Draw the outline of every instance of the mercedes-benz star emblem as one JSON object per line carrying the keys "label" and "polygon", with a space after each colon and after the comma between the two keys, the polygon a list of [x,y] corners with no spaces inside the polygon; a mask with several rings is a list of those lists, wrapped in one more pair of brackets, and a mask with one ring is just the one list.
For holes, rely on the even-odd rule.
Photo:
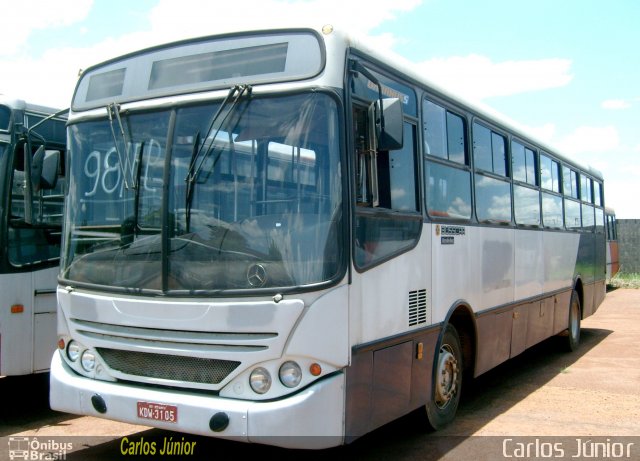
{"label": "mercedes-benz star emblem", "polygon": [[267,280],[267,275],[266,270],[262,264],[253,264],[248,268],[247,273],[247,278],[248,282],[252,287],[257,288],[264,286]]}

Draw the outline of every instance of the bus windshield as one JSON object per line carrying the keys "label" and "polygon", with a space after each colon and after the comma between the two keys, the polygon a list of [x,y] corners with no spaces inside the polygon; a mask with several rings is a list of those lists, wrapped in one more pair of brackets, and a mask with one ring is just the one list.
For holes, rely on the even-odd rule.
{"label": "bus windshield", "polygon": [[337,105],[331,97],[319,93],[266,98],[245,98],[225,116],[213,121],[221,103],[150,112],[121,114],[114,130],[114,118],[76,123],[68,128],[71,147],[69,190],[65,223],[66,253],[63,257],[62,277],[68,282],[175,293],[208,293],[225,290],[293,288],[336,279],[342,267],[342,183]]}

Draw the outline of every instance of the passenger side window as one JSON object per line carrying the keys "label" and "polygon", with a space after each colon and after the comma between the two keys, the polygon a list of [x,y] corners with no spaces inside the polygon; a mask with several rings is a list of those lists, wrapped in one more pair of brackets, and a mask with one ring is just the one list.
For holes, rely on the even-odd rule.
{"label": "passenger side window", "polygon": [[429,100],[425,99],[423,103],[425,169],[425,182],[427,206],[427,213],[432,218],[444,218],[456,220],[470,220],[472,211],[471,202],[471,182],[469,169],[465,131],[465,121],[462,117]]}
{"label": "passenger side window", "polygon": [[577,172],[566,166],[562,166],[563,172],[563,189],[565,196],[577,199],[578,197],[578,193]]}
{"label": "passenger side window", "polygon": [[559,166],[558,162],[545,155],[541,154],[540,157],[540,164],[541,184],[542,188],[558,193],[560,193]]}
{"label": "passenger side window", "polygon": [[448,111],[444,107],[425,99],[423,104],[424,120],[424,150],[425,154],[445,159],[462,164],[466,164],[466,155],[465,126],[463,118],[453,113]]}
{"label": "passenger side window", "polygon": [[504,136],[494,132],[477,122],[473,124],[473,145],[475,168],[494,173],[503,176],[507,176],[506,147],[506,142]]}

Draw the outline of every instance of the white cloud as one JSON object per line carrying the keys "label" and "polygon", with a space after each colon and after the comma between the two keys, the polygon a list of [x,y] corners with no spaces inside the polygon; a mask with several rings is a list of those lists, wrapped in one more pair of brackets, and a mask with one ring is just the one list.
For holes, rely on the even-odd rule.
{"label": "white cloud", "polygon": [[631,103],[629,101],[621,99],[610,99],[602,102],[600,106],[604,109],[615,110],[626,109],[631,107]]}
{"label": "white cloud", "polygon": [[[169,40],[200,35],[207,35],[258,28],[275,25],[289,25],[312,24],[316,26],[331,24],[338,26],[357,34],[368,34],[382,23],[396,18],[398,14],[405,13],[412,10],[420,4],[423,0],[398,0],[391,2],[384,0],[310,0],[306,1],[292,0],[236,0],[232,11],[226,10],[222,13],[218,4],[207,0],[183,0],[179,2],[172,0],[161,0],[151,12],[150,19],[153,30],[161,33]],[[387,48],[395,42],[395,38],[389,34],[379,37]]]}
{"label": "white cloud", "polygon": [[[67,106],[70,102],[78,71],[107,59],[147,47],[189,37],[280,25],[301,24],[312,24],[319,27],[327,23],[346,28],[351,33],[370,36],[373,46],[389,49],[399,40],[391,34],[372,35],[372,31],[381,24],[416,8],[423,0],[397,0],[390,2],[383,0],[235,0],[232,9],[221,9],[219,3],[206,0],[161,0],[149,13],[149,28],[110,37],[93,46],[83,48],[80,40],[78,48],[50,49],[37,59],[16,53],[25,44],[32,30],[60,27],[74,24],[87,16],[93,0],[25,0],[17,7],[10,10],[12,17],[3,16],[4,22],[14,24],[15,28],[4,34],[0,52],[0,92],[42,104],[57,107]],[[87,35],[87,29],[80,26],[80,34]],[[46,87],[42,83],[46,77]],[[30,28],[24,29],[26,23]]]}
{"label": "white cloud", "polygon": [[86,18],[93,4],[93,0],[24,0],[13,3],[11,7],[2,6],[2,22],[3,26],[2,40],[0,48],[0,56],[11,56],[18,53],[33,31],[51,28],[67,26],[78,22]]}
{"label": "white cloud", "polygon": [[569,154],[592,153],[596,153],[601,154],[612,151],[620,146],[620,139],[618,131],[616,127],[612,126],[595,127],[589,126],[583,126],[577,128],[571,133],[555,143],[559,148],[561,152],[565,152]]}
{"label": "white cloud", "polygon": [[494,62],[488,57],[475,54],[462,57],[436,58],[420,63],[421,68],[430,79],[450,90],[474,99],[484,99],[497,96],[507,96],[521,93],[565,86],[571,82],[573,76],[570,72],[572,63],[570,59],[548,58],[550,59]]}
{"label": "white cloud", "polygon": [[522,130],[529,134],[534,138],[542,141],[547,143],[551,143],[555,137],[556,131],[556,125],[552,123],[548,123],[541,126],[533,127],[521,125]]}

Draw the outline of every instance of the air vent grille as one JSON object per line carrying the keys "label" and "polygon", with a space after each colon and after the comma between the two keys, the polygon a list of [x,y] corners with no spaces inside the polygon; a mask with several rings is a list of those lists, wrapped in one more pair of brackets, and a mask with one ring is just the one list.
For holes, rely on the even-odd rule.
{"label": "air vent grille", "polygon": [[422,289],[409,292],[409,326],[413,326],[425,323],[427,322],[427,294],[426,289]]}
{"label": "air vent grille", "polygon": [[206,384],[218,384],[226,378],[241,362],[231,361],[150,353],[101,348],[96,348],[98,352],[108,366],[112,369],[128,375],[177,381],[181,381]]}

